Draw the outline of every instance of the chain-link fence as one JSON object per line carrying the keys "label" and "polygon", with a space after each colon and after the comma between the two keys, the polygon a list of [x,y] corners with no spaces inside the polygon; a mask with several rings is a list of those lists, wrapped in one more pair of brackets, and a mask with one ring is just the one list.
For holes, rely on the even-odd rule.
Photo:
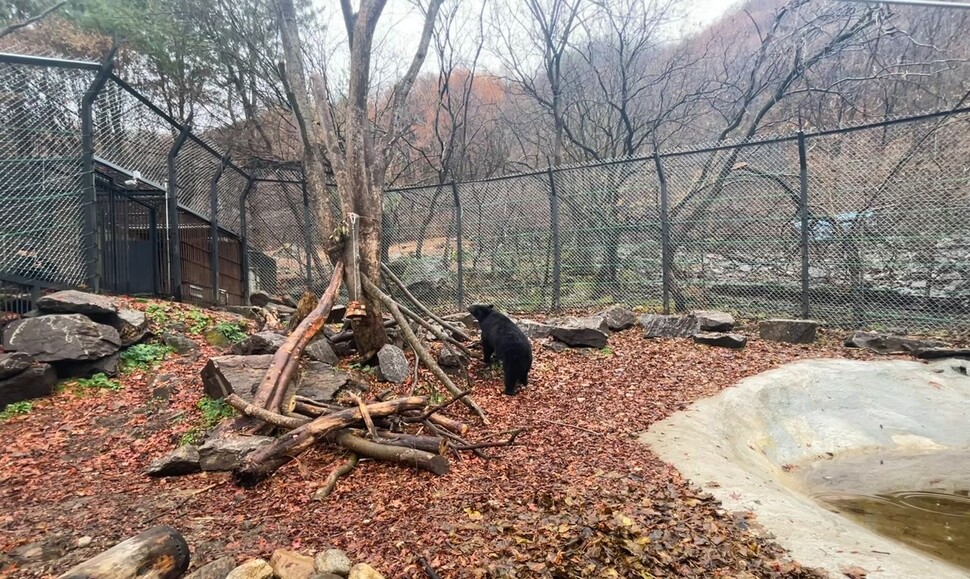
{"label": "chain-link fence", "polygon": [[444,308],[481,300],[514,310],[531,311],[625,303],[659,311],[722,309],[747,317],[812,317],[832,326],[908,332],[970,333],[970,231],[964,218],[970,206],[970,108],[849,128],[680,151],[659,152],[651,157],[564,168],[485,181],[454,184],[454,196],[447,195],[450,185],[387,192],[385,232],[389,260],[413,288],[426,287]]}
{"label": "chain-link fence", "polygon": [[149,98],[113,74],[110,65],[17,54],[0,54],[0,283],[11,291],[0,291],[0,309],[22,305],[24,295],[35,295],[39,288],[77,287],[114,292],[163,295],[211,303],[244,304],[252,292],[297,296],[308,289],[320,292],[332,271],[322,251],[322,237],[314,230],[299,166],[262,162],[248,170],[234,165],[229,154],[206,136],[175,120]]}
{"label": "chain-link fence", "polygon": [[[970,333],[970,232],[962,219],[970,207],[970,108],[862,126],[678,151],[662,151],[652,156],[484,180],[386,191],[382,249],[386,261],[414,294],[442,311],[480,300],[523,312],[592,307],[620,302],[660,311],[723,309],[747,316],[813,317],[831,325],[917,332]],[[316,230],[300,167],[283,163],[240,168],[204,134],[194,134],[100,64],[3,54],[0,66],[0,281],[23,292],[36,287],[92,287],[116,291],[153,293],[223,303],[243,303],[254,290],[295,296],[308,288],[319,294],[332,271],[323,249],[324,234]]]}

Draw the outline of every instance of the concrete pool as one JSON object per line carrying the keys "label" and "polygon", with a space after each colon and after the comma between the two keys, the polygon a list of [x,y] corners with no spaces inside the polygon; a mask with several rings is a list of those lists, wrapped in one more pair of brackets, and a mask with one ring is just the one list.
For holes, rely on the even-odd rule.
{"label": "concrete pool", "polygon": [[961,578],[970,576],[970,557],[963,556],[970,531],[970,383],[965,360],[943,360],[928,364],[912,361],[859,361],[828,359],[799,361],[747,379],[650,427],[640,440],[698,485],[718,498],[727,510],[755,512],[759,521],[799,562],[841,576],[843,568],[862,567],[872,577],[910,577]]}

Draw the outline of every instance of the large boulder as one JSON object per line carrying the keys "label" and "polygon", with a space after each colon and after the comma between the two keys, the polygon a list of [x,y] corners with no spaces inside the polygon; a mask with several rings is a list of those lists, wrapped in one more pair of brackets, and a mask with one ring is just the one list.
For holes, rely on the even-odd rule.
{"label": "large boulder", "polygon": [[143,312],[136,310],[125,310],[123,309],[118,311],[116,315],[111,317],[110,325],[117,330],[122,341],[122,347],[128,347],[141,341],[148,335],[150,322]]}
{"label": "large boulder", "polygon": [[697,319],[698,325],[698,330],[702,332],[729,332],[734,329],[735,323],[734,317],[729,313],[717,311],[697,311],[692,314]]}
{"label": "large boulder", "polygon": [[105,296],[72,290],[65,290],[43,296],[39,298],[36,305],[41,312],[46,313],[75,314],[95,315],[104,314],[114,314],[118,312],[118,306],[115,300]]}
{"label": "large boulder", "polygon": [[29,367],[0,381],[0,410],[9,404],[52,395],[58,378],[55,371],[49,364],[37,364]]}
{"label": "large boulder", "polygon": [[403,351],[398,347],[392,344],[386,344],[378,351],[378,368],[381,379],[395,383],[404,383],[410,374],[410,368],[409,363]]}
{"label": "large boulder", "polygon": [[28,354],[21,352],[11,352],[7,353],[0,353],[0,380],[2,380],[18,374],[31,366],[33,362],[32,358]]}
{"label": "large boulder", "polygon": [[771,319],[760,322],[759,327],[759,334],[762,340],[799,344],[809,344],[815,341],[819,323],[812,320],[786,319]]}
{"label": "large boulder", "polygon": [[604,319],[597,316],[583,318],[568,317],[550,321],[553,327],[550,334],[554,339],[573,347],[581,347],[604,348],[608,342],[608,328]]}
{"label": "large boulder", "polygon": [[283,344],[286,340],[286,337],[276,333],[270,332],[260,332],[251,335],[240,342],[232,345],[231,350],[232,354],[237,355],[255,355],[274,354]]}
{"label": "large boulder", "polygon": [[644,336],[647,338],[684,338],[691,337],[698,329],[698,319],[692,315],[674,315],[646,314],[640,317],[639,322],[644,329]]}
{"label": "large boulder", "polygon": [[548,337],[552,333],[553,326],[549,324],[535,321],[530,319],[519,319],[515,321],[517,326],[529,339],[540,339]]}
{"label": "large boulder", "polygon": [[944,342],[933,340],[886,334],[875,332],[856,331],[844,341],[844,346],[851,348],[863,348],[882,355],[903,354],[911,354],[927,348],[936,348],[946,346]]}
{"label": "large boulder", "polygon": [[[221,398],[231,393],[224,390],[223,384],[228,384],[232,391],[249,402],[271,363],[273,354],[249,356],[221,356],[211,358],[201,372],[205,395],[211,398]],[[326,364],[314,361],[303,362],[294,379],[297,385],[296,394],[320,402],[330,402],[339,390],[349,384],[350,376]]]}
{"label": "large boulder", "polygon": [[81,314],[57,314],[15,321],[5,329],[3,339],[3,349],[24,352],[31,355],[35,360],[44,362],[97,360],[116,353],[120,349],[122,342],[117,330],[110,326],[97,323]]}
{"label": "large boulder", "polygon": [[164,456],[151,463],[146,472],[150,476],[160,477],[185,475],[194,473],[201,472],[199,447],[193,445],[183,445]]}
{"label": "large boulder", "polygon": [[201,470],[209,472],[214,471],[230,471],[235,469],[240,465],[243,458],[255,450],[272,443],[276,439],[268,436],[226,436],[209,440],[199,448],[199,462]]}
{"label": "large boulder", "polygon": [[636,314],[632,311],[626,308],[619,306],[614,306],[597,314],[598,317],[602,317],[610,331],[622,331],[634,326],[637,322]]}
{"label": "large boulder", "polygon": [[314,563],[314,558],[288,550],[282,549],[276,549],[269,562],[277,579],[313,579],[315,574]]}

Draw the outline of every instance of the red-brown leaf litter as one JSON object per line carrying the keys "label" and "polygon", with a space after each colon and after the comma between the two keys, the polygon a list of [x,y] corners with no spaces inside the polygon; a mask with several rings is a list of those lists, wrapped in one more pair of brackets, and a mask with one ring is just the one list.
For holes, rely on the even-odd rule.
{"label": "red-brown leaf litter", "polygon": [[[488,461],[463,452],[446,477],[363,459],[323,503],[311,497],[345,456],[342,451],[322,445],[284,467],[253,490],[238,489],[226,472],[154,480],[143,474],[148,464],[176,447],[185,432],[200,424],[201,367],[218,350],[203,343],[201,356],[171,356],[154,369],[122,375],[122,390],[79,394],[68,388],[49,399],[34,401],[32,412],[0,424],[0,554],[24,544],[63,536],[61,544],[72,545],[83,535],[94,539],[88,546],[67,549],[60,560],[18,568],[8,559],[0,577],[50,577],[157,523],[171,525],[183,533],[192,549],[193,568],[224,555],[268,557],[276,547],[311,552],[335,545],[394,579],[426,576],[415,560],[423,555],[442,577],[823,577],[787,559],[782,549],[759,535],[756,523],[747,513],[728,513],[637,441],[637,435],[655,422],[742,379],[797,359],[816,357],[868,357],[864,352],[842,349],[832,335],[811,346],[781,345],[752,338],[744,350],[713,349],[682,339],[646,340],[638,328],[612,335],[607,349],[554,352],[537,345],[529,387],[513,398],[502,394],[501,373],[473,360],[474,397],[488,414],[489,425],[477,424],[460,404],[451,406],[447,412],[474,425],[467,438],[475,441],[506,429],[529,427],[513,448],[487,448]],[[152,397],[159,385],[174,391],[168,400]],[[422,369],[419,390],[434,382]],[[412,383],[395,388],[399,395],[411,393]],[[372,373],[358,373],[359,378],[373,380]],[[388,387],[379,383],[370,396]]]}

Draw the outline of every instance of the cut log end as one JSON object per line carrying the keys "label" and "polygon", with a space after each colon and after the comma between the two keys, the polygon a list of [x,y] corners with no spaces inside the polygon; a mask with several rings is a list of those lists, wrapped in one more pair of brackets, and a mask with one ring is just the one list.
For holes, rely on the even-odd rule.
{"label": "cut log end", "polygon": [[178,579],[187,571],[190,561],[189,549],[185,540],[178,531],[168,525],[160,525],[149,529],[138,535],[128,539],[89,560],[77,565],[62,575],[57,579],[142,579],[148,577],[155,579]]}

